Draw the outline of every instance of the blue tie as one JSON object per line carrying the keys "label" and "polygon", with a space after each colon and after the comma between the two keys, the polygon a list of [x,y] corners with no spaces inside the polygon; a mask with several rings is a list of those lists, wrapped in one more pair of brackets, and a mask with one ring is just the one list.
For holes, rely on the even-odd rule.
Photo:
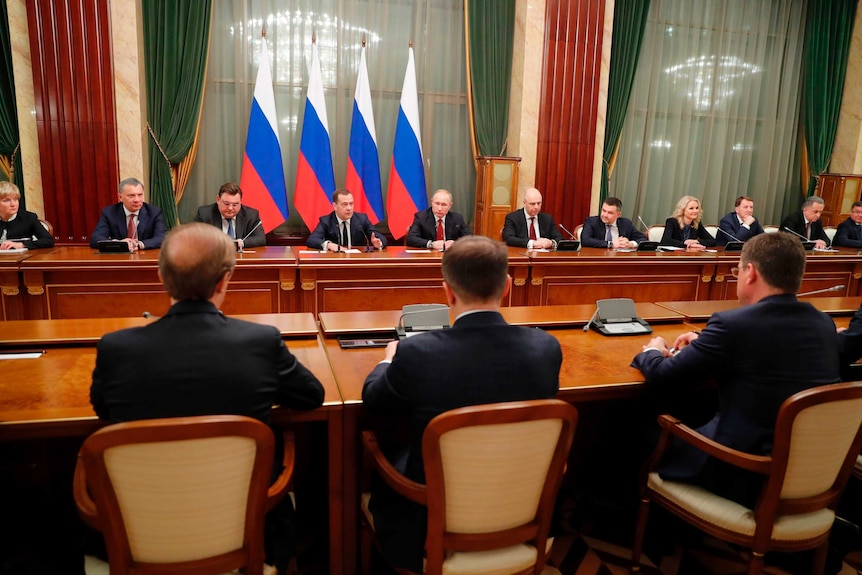
{"label": "blue tie", "polygon": [[228,228],[227,233],[231,239],[236,239],[236,237],[233,223],[233,219],[229,219],[227,220],[228,224]]}

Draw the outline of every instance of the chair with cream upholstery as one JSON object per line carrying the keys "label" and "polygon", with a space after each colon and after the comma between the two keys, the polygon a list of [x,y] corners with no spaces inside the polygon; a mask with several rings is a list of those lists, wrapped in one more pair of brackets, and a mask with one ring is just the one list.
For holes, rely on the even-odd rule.
{"label": "chair with cream upholstery", "polygon": [[581,235],[584,224],[580,224],[575,227],[574,234],[576,240],[579,241],[581,240]]}
{"label": "chair with cream upholstery", "polygon": [[831,226],[824,226],[824,228],[823,229],[829,240],[829,244],[831,245],[834,239],[834,237],[837,231],[837,227]]}
{"label": "chair with cream upholstery", "polygon": [[[827,543],[835,515],[833,510],[852,471],[862,443],[862,381],[810,388],[791,396],[781,405],[775,428],[773,450],[771,456],[758,456],[734,450],[702,436],[668,414],[659,417],[662,434],[655,452],[646,467],[641,489],[641,500],[632,552],[632,570],[638,570],[650,502],[657,503],[711,536],[751,549],[747,572],[754,575],[762,572],[764,554],[768,551],[796,551],[816,548],[813,573],[822,573],[826,557]],[[678,438],[725,462],[764,475],[764,485],[754,509],[750,509],[691,484],[660,479],[655,467],[674,436]]]}
{"label": "chair with cream upholstery", "polygon": [[763,227],[765,233],[771,233],[778,232],[779,230],[779,226],[777,225],[765,225],[761,226]]}
{"label": "chair with cream upholstery", "polygon": [[275,444],[272,429],[256,419],[230,415],[143,420],[107,426],[88,437],[81,448],[74,478],[74,496],[80,514],[85,521],[104,534],[112,575],[135,573],[225,573],[240,568],[247,574],[261,575],[264,561],[263,533],[264,516],[284,495],[293,470],[293,444],[287,435],[284,460],[285,470],[270,487]]}
{"label": "chair with cream upholstery", "polygon": [[[573,406],[558,400],[533,400],[472,406],[449,411],[434,418],[424,432],[422,443],[426,485],[418,484],[401,475],[385,458],[372,431],[363,431],[363,441],[368,461],[389,485],[401,495],[428,508],[425,573],[433,575],[527,574],[560,573],[545,563],[550,541],[548,535],[556,495],[563,476],[577,421],[577,411]],[[362,496],[362,536],[363,566],[367,571],[374,522],[367,505],[370,497],[367,493]]]}
{"label": "chair with cream upholstery", "polygon": [[660,242],[663,236],[665,227],[664,225],[651,225],[647,230],[648,240],[654,242]]}
{"label": "chair with cream upholstery", "polygon": [[704,225],[705,230],[714,238],[717,239],[718,234],[719,234],[717,225]]}

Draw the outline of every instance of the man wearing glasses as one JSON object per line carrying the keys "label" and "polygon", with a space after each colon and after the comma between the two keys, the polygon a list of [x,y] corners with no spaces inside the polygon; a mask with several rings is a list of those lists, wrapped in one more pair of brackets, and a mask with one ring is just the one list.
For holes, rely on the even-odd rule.
{"label": "man wearing glasses", "polygon": [[218,227],[236,241],[238,249],[264,246],[266,242],[266,236],[260,221],[258,210],[242,205],[242,191],[238,184],[230,182],[222,185],[218,193],[217,202],[199,207],[194,221],[206,223]]}
{"label": "man wearing glasses", "polygon": [[850,216],[847,220],[838,225],[833,244],[835,246],[843,246],[853,248],[862,248],[862,202],[856,202],[852,204]]}

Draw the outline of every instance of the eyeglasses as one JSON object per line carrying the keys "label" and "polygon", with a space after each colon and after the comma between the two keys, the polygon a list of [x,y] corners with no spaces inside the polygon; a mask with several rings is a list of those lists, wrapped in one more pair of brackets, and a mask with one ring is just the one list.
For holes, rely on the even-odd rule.
{"label": "eyeglasses", "polygon": [[241,202],[227,202],[223,200],[218,200],[228,209],[239,209],[241,205]]}

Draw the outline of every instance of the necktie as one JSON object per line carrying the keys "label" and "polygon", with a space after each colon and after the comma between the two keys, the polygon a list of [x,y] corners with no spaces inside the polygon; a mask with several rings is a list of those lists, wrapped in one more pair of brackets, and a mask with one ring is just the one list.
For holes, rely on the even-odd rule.
{"label": "necktie", "polygon": [[808,222],[806,222],[805,227],[805,235],[806,239],[810,239],[810,223]]}
{"label": "necktie", "polygon": [[228,224],[228,228],[227,233],[231,239],[236,239],[235,231],[233,221],[233,219],[229,219],[227,220]]}
{"label": "necktie", "polygon": [[605,240],[609,243],[613,241],[613,239],[610,225],[606,225],[606,235]]}
{"label": "necktie", "polygon": [[347,221],[342,221],[341,228],[341,244],[344,248],[349,246],[349,239],[347,225]]}
{"label": "necktie", "polygon": [[137,239],[137,232],[135,222],[135,214],[133,213],[128,215],[127,234],[127,238],[132,239]]}
{"label": "necktie", "polygon": [[532,240],[536,240],[538,239],[536,234],[534,225],[535,219],[535,217],[530,217],[529,230],[529,239]]}
{"label": "necktie", "polygon": [[7,230],[4,228],[2,232],[2,234],[0,234],[0,242],[6,241],[7,237]]}
{"label": "necktie", "polygon": [[443,223],[442,224],[442,219],[438,218],[437,220],[436,235],[436,240],[443,240],[445,239]]}

